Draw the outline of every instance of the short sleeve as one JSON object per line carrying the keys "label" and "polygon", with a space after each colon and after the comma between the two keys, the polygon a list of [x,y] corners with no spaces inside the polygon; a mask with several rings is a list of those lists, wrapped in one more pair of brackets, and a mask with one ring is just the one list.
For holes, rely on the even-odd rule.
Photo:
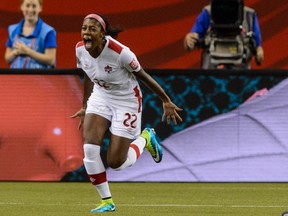
{"label": "short sleeve", "polygon": [[76,64],[77,68],[82,68],[82,65],[80,60],[76,55],[76,59],[77,63]]}
{"label": "short sleeve", "polygon": [[128,71],[132,72],[136,72],[140,71],[141,67],[141,66],[136,56],[130,49],[126,48],[125,50],[124,48],[120,55],[120,61],[124,68],[125,67]]}
{"label": "short sleeve", "polygon": [[47,35],[45,39],[45,48],[55,48],[57,47],[56,36],[56,32],[57,31],[54,30],[50,31]]}
{"label": "short sleeve", "polygon": [[10,38],[11,37],[9,37],[6,42],[6,47],[8,47],[12,48],[13,44]]}
{"label": "short sleeve", "polygon": [[[13,46],[13,41],[12,41],[10,36],[9,33],[8,34],[8,38],[6,42],[6,47],[8,47],[12,48]],[[12,30],[10,30],[11,26],[8,27],[8,32],[10,31]]]}
{"label": "short sleeve", "polygon": [[253,19],[253,27],[254,37],[256,42],[256,46],[258,47],[261,46],[262,40],[260,28],[258,20],[256,13],[255,12]]}
{"label": "short sleeve", "polygon": [[83,45],[83,42],[78,42],[75,47],[76,59],[76,64],[77,68],[82,68],[82,65],[80,59],[81,57],[80,46]]}
{"label": "short sleeve", "polygon": [[200,38],[204,37],[205,34],[209,28],[210,24],[210,16],[207,10],[205,9],[203,9],[201,13],[198,16],[194,25],[191,30],[191,32],[196,33],[198,33],[200,36]]}

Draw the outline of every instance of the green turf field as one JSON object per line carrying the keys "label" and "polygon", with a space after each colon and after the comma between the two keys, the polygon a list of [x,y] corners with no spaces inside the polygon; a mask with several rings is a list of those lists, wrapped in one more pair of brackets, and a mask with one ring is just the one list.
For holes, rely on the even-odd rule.
{"label": "green turf field", "polygon": [[[281,216],[282,212],[288,211],[288,183],[109,183],[117,209],[115,213],[104,213],[105,215],[142,216],[189,216],[270,216]],[[96,207],[96,203],[99,199],[96,192],[90,183],[60,183],[32,182],[0,182],[0,216],[86,216],[102,213],[89,213],[90,209]]]}

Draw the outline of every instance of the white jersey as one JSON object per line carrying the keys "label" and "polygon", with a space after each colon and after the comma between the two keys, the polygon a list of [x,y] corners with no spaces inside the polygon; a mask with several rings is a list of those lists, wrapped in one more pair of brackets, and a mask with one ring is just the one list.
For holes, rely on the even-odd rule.
{"label": "white jersey", "polygon": [[100,55],[96,58],[92,57],[85,48],[83,42],[78,42],[76,46],[77,67],[82,68],[94,84],[93,91],[87,102],[86,113],[93,113],[101,116],[107,119],[111,122],[110,130],[112,134],[130,139],[134,139],[140,134],[141,130],[142,100],[142,95],[138,81],[132,72],[140,72],[141,67],[134,53],[130,49],[109,36],[106,36],[106,44]]}
{"label": "white jersey", "polygon": [[133,71],[136,72],[140,71],[141,67],[135,55],[129,48],[122,44],[118,41],[109,36],[105,36],[106,42],[105,46],[100,55],[96,58],[92,57],[85,48],[82,41],[77,43],[76,47],[77,67],[83,69],[91,80],[91,81],[95,83],[94,87],[93,92],[103,94],[107,97],[111,98],[120,99],[128,98],[135,95],[135,87],[139,89],[138,83],[135,77],[132,73]]}

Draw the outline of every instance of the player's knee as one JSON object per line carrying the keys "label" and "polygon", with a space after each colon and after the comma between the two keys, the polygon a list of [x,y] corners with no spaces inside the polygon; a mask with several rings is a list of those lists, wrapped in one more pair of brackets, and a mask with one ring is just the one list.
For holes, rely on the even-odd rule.
{"label": "player's knee", "polygon": [[122,167],[122,165],[125,161],[118,159],[115,160],[115,159],[111,160],[108,160],[107,162],[109,167],[117,171],[120,170],[122,170],[121,165]]}
{"label": "player's knee", "polygon": [[97,145],[101,145],[103,141],[103,139],[94,134],[88,133],[84,133],[83,136],[84,139],[84,143],[94,144]]}
{"label": "player's knee", "polygon": [[88,137],[84,137],[84,143],[90,143],[96,145],[101,145],[102,141],[101,143],[101,140],[93,138],[95,139],[93,139]]}
{"label": "player's knee", "polygon": [[100,156],[100,146],[99,146],[92,144],[84,144],[83,148],[84,150],[84,155],[86,159],[91,160],[95,158],[96,156],[97,158],[99,154]]}

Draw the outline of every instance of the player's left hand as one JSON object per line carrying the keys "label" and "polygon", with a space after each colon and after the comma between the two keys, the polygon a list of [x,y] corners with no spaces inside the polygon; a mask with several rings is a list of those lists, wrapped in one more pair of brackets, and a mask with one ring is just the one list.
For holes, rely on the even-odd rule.
{"label": "player's left hand", "polygon": [[176,126],[178,122],[178,121],[182,122],[182,118],[180,116],[177,111],[182,111],[182,109],[177,106],[172,102],[165,102],[167,103],[163,103],[163,106],[164,112],[162,116],[162,122],[165,121],[165,117],[168,125],[169,123],[170,125],[171,119]]}

